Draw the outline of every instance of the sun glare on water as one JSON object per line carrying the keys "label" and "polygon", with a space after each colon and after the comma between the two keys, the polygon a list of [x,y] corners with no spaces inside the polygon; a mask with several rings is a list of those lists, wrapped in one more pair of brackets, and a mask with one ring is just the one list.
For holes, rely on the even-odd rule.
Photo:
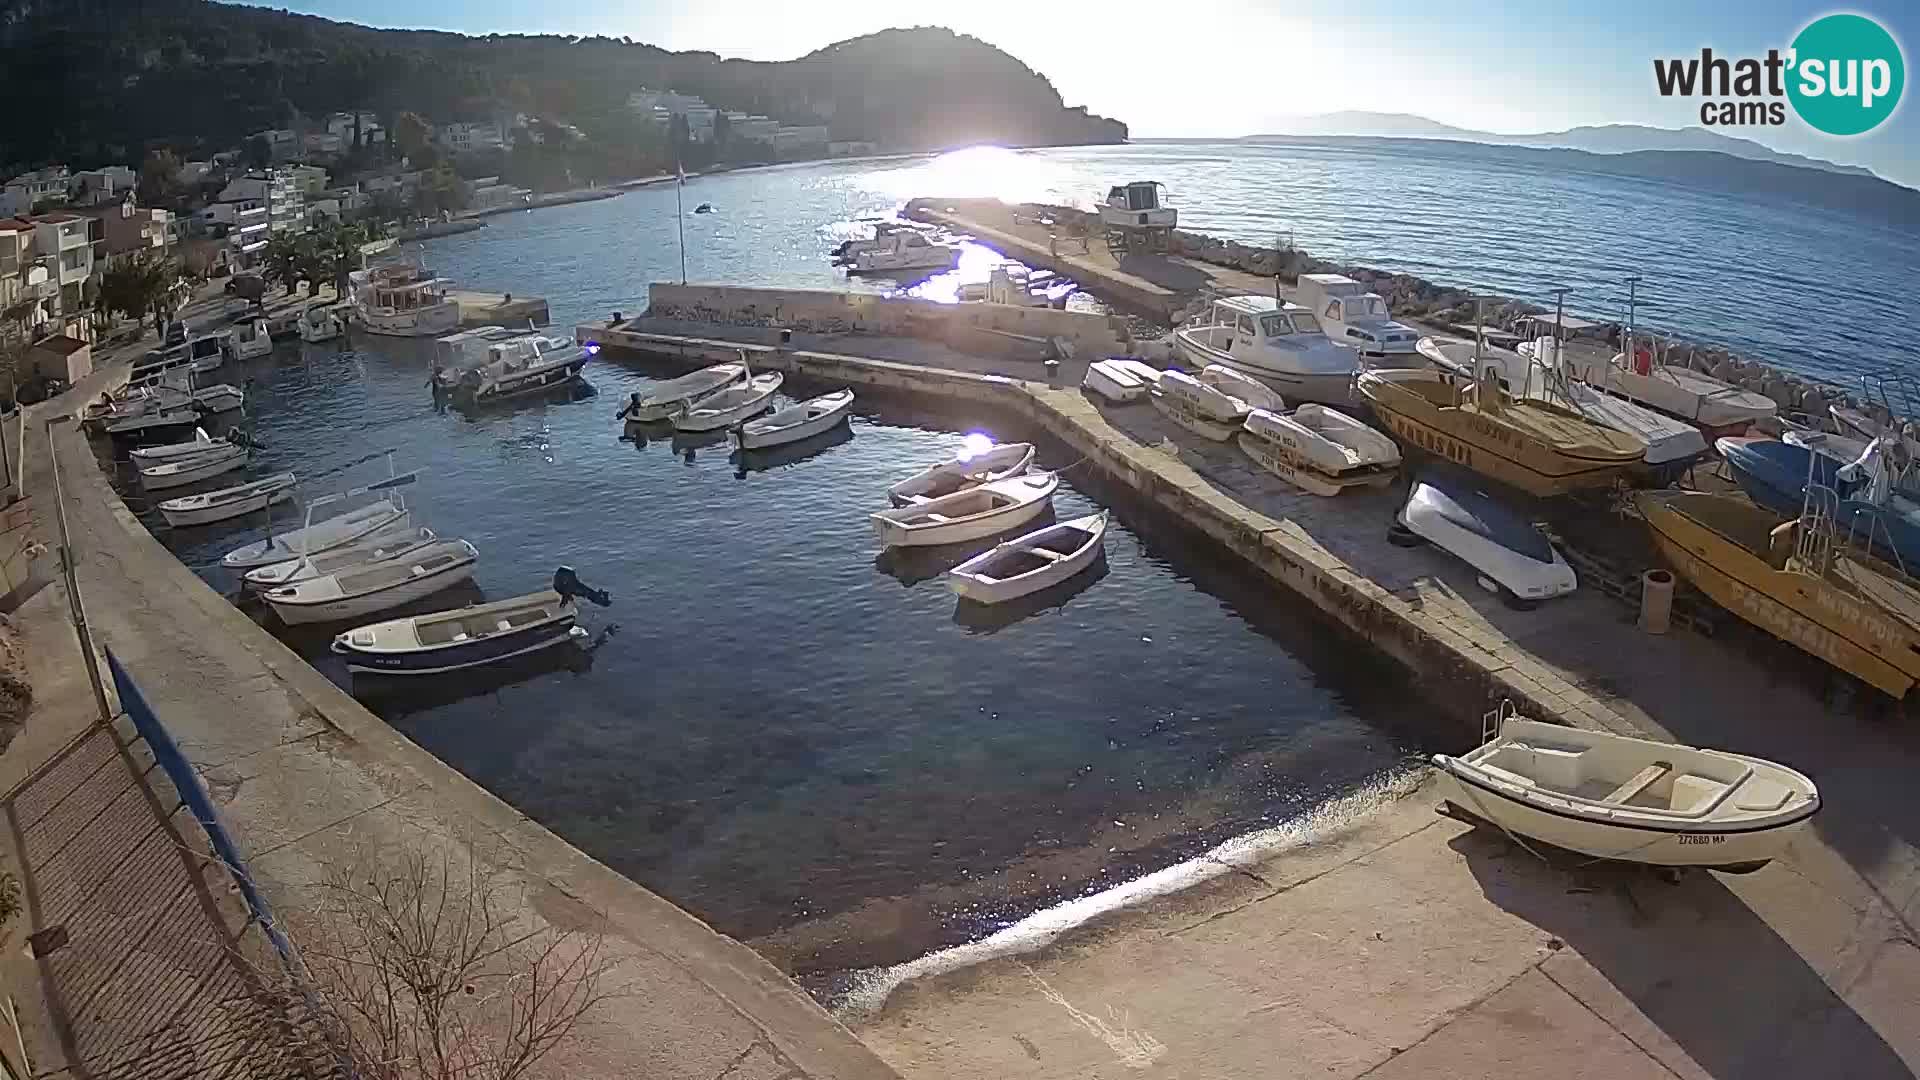
{"label": "sun glare on water", "polygon": [[1063,202],[1069,195],[1070,176],[1062,169],[1030,154],[993,146],[979,146],[942,154],[933,159],[871,174],[863,180],[873,191],[901,200],[924,196],[941,196],[957,198],[996,198],[1009,202]]}

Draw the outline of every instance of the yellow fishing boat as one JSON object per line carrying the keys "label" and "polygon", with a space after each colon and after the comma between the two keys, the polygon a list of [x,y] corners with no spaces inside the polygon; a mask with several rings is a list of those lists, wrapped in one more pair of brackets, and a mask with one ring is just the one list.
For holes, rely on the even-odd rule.
{"label": "yellow fishing boat", "polygon": [[1774,515],[1734,496],[1669,490],[1638,492],[1635,500],[1662,554],[1682,576],[1726,609],[1758,627],[1895,698],[1902,698],[1920,676],[1920,593],[1896,575],[1835,548],[1831,516],[1815,513],[1784,524]]}
{"label": "yellow fishing boat", "polygon": [[1572,411],[1544,401],[1512,398],[1499,388],[1497,371],[1490,367],[1478,385],[1460,374],[1433,369],[1379,369],[1361,373],[1356,385],[1382,423],[1405,442],[1535,496],[1555,496],[1578,490],[1605,487],[1632,474],[1643,463],[1647,448],[1645,440],[1601,426]]}

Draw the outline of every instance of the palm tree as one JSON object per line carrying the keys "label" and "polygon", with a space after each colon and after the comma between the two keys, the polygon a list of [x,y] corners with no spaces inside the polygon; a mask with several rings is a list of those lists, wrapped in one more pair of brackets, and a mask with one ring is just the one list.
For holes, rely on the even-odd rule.
{"label": "palm tree", "polygon": [[308,279],[307,269],[310,265],[308,246],[302,239],[285,232],[273,235],[262,253],[264,275],[268,280],[283,283],[287,296],[296,293],[299,281]]}

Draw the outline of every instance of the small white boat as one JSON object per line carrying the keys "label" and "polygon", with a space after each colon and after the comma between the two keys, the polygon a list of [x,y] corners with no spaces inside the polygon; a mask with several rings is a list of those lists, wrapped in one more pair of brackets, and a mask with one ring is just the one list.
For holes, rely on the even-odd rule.
{"label": "small white boat", "polygon": [[249,457],[249,449],[229,443],[226,449],[164,460],[156,464],[138,466],[138,472],[142,487],[150,492],[193,484],[244,467]]}
{"label": "small white boat", "polygon": [[665,420],[702,398],[745,381],[749,375],[746,363],[721,363],[654,385],[649,391],[639,394],[636,401],[631,401],[621,417],[630,422],[644,423]]}
{"label": "small white boat", "polygon": [[290,499],[296,481],[293,473],[286,472],[250,483],[161,502],[158,507],[169,525],[176,527],[214,523],[241,516]]}
{"label": "small white boat", "polygon": [[97,432],[121,421],[152,413],[181,411],[193,407],[193,396],[183,389],[163,383],[123,387],[103,400],[93,401],[84,407],[79,418],[89,430]]}
{"label": "small white boat", "polygon": [[430,675],[479,666],[534,652],[586,636],[586,631],[576,625],[577,607],[571,597],[549,590],[499,601],[430,614],[413,616],[359,627],[337,635],[330,648],[345,658],[350,671],[369,674]]}
{"label": "small white boat", "polygon": [[1251,409],[1262,409],[1277,413],[1285,411],[1287,407],[1282,395],[1262,382],[1226,365],[1210,363],[1195,376],[1199,381],[1243,402]]}
{"label": "small white boat", "polygon": [[1019,598],[1069,579],[1092,564],[1101,554],[1109,515],[1104,512],[1048,526],[1001,543],[951,569],[946,576],[950,587],[959,596],[981,603],[992,604]]}
{"label": "small white boat", "polygon": [[466,540],[437,540],[413,551],[407,558],[357,567],[271,589],[261,595],[284,623],[291,625],[356,618],[411,602],[470,579],[479,553]]}
{"label": "small white boat", "polygon": [[1655,363],[1647,346],[1639,346],[1632,355],[1617,352],[1609,360],[1583,359],[1569,354],[1563,367],[1569,375],[1608,393],[1647,406],[1705,429],[1709,436],[1739,434],[1754,422],[1777,414],[1779,405],[1770,398],[1732,385],[1686,367]]}
{"label": "small white boat", "polygon": [[310,344],[322,343],[339,338],[344,334],[344,323],[331,308],[314,305],[304,310],[296,320],[296,330],[301,341]]}
{"label": "small white boat", "polygon": [[673,427],[679,431],[712,431],[728,427],[757,415],[769,407],[773,397],[783,383],[784,376],[778,372],[766,372],[753,376],[743,385],[726,388],[692,403],[688,408],[672,417]]}
{"label": "small white boat", "polygon": [[267,322],[263,319],[254,319],[234,327],[232,339],[232,351],[235,358],[244,361],[266,356],[272,353],[274,347]]}
{"label": "small white boat", "polygon": [[1559,359],[1560,349],[1553,337],[1520,343],[1517,352],[1485,346],[1476,362],[1474,342],[1422,339],[1417,347],[1422,355],[1440,365],[1471,374],[1476,363],[1499,367],[1503,387],[1513,396],[1548,402],[1580,414],[1589,421],[1638,438],[1648,446],[1643,458],[1649,466],[1682,465],[1706,456],[1707,440],[1699,427],[1567,376]]}
{"label": "small white boat", "polygon": [[1158,386],[1152,394],[1152,402],[1165,416],[1191,431],[1213,441],[1225,441],[1239,431],[1251,410],[1244,401],[1205,383],[1182,371],[1170,370],[1163,373]]}
{"label": "small white boat", "polygon": [[1755,871],[1779,856],[1821,807],[1814,781],[1790,768],[1755,757],[1513,718],[1505,720],[1491,739],[1464,757],[1435,754],[1439,790],[1447,805],[1507,832],[1595,858],[1666,867],[1701,867],[1736,873]]}
{"label": "small white boat", "polygon": [[233,445],[228,439],[214,439],[202,428],[195,428],[193,439],[184,442],[140,448],[130,451],[129,456],[136,464],[153,464],[176,458],[198,455],[216,451]]}
{"label": "small white boat", "polygon": [[1329,407],[1311,403],[1285,415],[1258,408],[1250,414],[1237,438],[1244,452],[1275,474],[1312,493],[1330,497],[1355,486],[1383,486],[1390,483],[1400,462],[1399,448],[1390,438],[1344,413]]}
{"label": "small white boat", "polygon": [[438,538],[432,529],[412,526],[410,519],[401,519],[351,543],[332,548],[318,554],[269,564],[247,570],[242,579],[244,587],[258,590],[272,588],[340,572],[355,566],[400,557]]}
{"label": "small white boat", "polygon": [[525,334],[490,344],[487,348],[487,361],[457,373],[441,371],[434,377],[444,385],[451,376],[455,396],[469,404],[479,406],[528,394],[545,392],[578,380],[585,365],[598,350],[598,345],[578,345],[566,337]]}
{"label": "small white boat", "polygon": [[217,370],[224,365],[233,353],[232,330],[221,330],[195,335],[184,345],[175,348],[186,350],[187,370],[193,374],[206,374]]}
{"label": "small white boat", "polygon": [[1036,448],[1030,443],[996,444],[977,452],[962,451],[950,460],[932,465],[889,487],[887,494],[892,505],[902,506],[925,501],[1025,473],[1033,461]]}
{"label": "small white boat", "polygon": [[1129,229],[1143,227],[1171,229],[1176,228],[1178,217],[1177,208],[1161,205],[1160,189],[1163,185],[1156,181],[1135,181],[1111,187],[1104,202],[1099,205],[1098,211],[1103,227],[1110,229]]}
{"label": "small white boat", "polygon": [[1151,382],[1109,359],[1091,362],[1083,379],[1082,386],[1105,400],[1115,403],[1130,403],[1146,395],[1157,381]]}
{"label": "small white boat", "polygon": [[1049,471],[1010,477],[907,506],[885,509],[869,516],[882,546],[929,546],[965,542],[999,534],[1032,520],[1046,510],[1058,485],[1057,475]]}
{"label": "small white boat", "polygon": [[[222,565],[229,570],[245,570],[322,552],[353,542],[383,527],[408,521],[408,513],[397,500],[380,500],[319,521],[310,521],[301,528],[284,532],[230,551],[222,559]],[[335,496],[325,496],[307,503],[308,514],[334,500]]]}
{"label": "small white boat", "polygon": [[1358,352],[1328,340],[1314,314],[1298,304],[1284,304],[1267,296],[1236,296],[1217,299],[1207,311],[1173,333],[1175,352],[1195,370],[1210,364],[1223,364],[1259,378],[1293,401],[1308,401],[1339,405],[1351,400],[1353,379],[1358,369]]}
{"label": "small white boat", "polygon": [[741,449],[757,449],[778,446],[800,441],[822,433],[847,420],[854,397],[852,389],[844,389],[816,397],[746,423],[739,430],[737,438]]}
{"label": "small white boat", "polygon": [[1543,599],[1569,594],[1577,589],[1577,576],[1540,529],[1484,491],[1474,476],[1457,469],[1433,468],[1420,475],[1396,519],[1407,531],[1462,560],[1480,574],[1483,587],[1500,594],[1510,606],[1524,607]]}
{"label": "small white boat", "polygon": [[897,230],[877,239],[874,246],[853,253],[848,266],[848,273],[929,272],[951,269],[958,261],[958,250],[954,247],[934,243],[917,231]]}
{"label": "small white boat", "polygon": [[191,400],[195,408],[204,413],[217,414],[239,410],[244,406],[245,398],[244,391],[230,384],[223,383],[194,389],[190,393]]}

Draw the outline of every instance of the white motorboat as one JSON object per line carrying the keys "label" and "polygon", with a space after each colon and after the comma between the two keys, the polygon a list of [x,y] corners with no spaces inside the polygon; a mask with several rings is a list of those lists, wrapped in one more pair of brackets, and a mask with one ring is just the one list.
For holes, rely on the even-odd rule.
{"label": "white motorboat", "polygon": [[[413,482],[419,474],[416,470],[365,486],[318,497],[307,502],[305,522],[301,528],[274,535],[232,550],[222,557],[222,566],[231,571],[247,570],[319,553],[354,542],[389,525],[408,524],[411,518],[396,490]],[[396,493],[317,522],[313,516],[316,511],[348,499],[388,491]]]}
{"label": "white motorboat", "polygon": [[1262,409],[1274,412],[1284,412],[1287,406],[1282,396],[1267,385],[1231,367],[1219,364],[1211,364],[1202,369],[1195,377],[1201,382],[1245,403],[1249,409]]}
{"label": "white motorboat", "polygon": [[150,465],[177,458],[195,456],[222,450],[233,445],[227,438],[214,439],[202,428],[195,428],[193,439],[184,442],[145,447],[130,451],[129,456],[137,465]]}
{"label": "white motorboat", "polygon": [[418,262],[400,261],[370,267],[350,274],[354,317],[367,332],[380,335],[408,337],[438,337],[457,329],[461,318],[460,306],[449,292],[450,282],[434,277]]}
{"label": "white motorboat", "polygon": [[882,220],[874,222],[874,236],[867,238],[858,238],[845,240],[830,252],[832,259],[837,266],[850,263],[860,254],[877,250],[887,245],[891,236],[896,233],[918,232],[917,226],[907,222]]}
{"label": "white motorboat", "polygon": [[362,626],[336,635],[331,650],[345,657],[349,670],[360,674],[431,675],[479,666],[531,653],[585,637],[587,632],[576,624],[577,607],[572,596],[549,590],[493,602]]}
{"label": "white motorboat", "polygon": [[1111,187],[1105,199],[1097,209],[1104,228],[1112,229],[1150,228],[1172,230],[1177,226],[1177,209],[1162,205],[1160,194],[1161,183],[1153,181],[1136,181]]}
{"label": "white motorboat", "polygon": [[1647,406],[1705,429],[1709,437],[1741,433],[1754,422],[1777,414],[1778,404],[1761,394],[1745,390],[1686,367],[1653,362],[1650,348],[1641,344],[1633,353],[1616,353],[1608,360],[1578,357],[1568,353],[1562,368],[1572,377],[1614,395]]}
{"label": "white motorboat", "polygon": [[724,389],[691,403],[685,410],[674,415],[672,422],[677,431],[697,432],[719,430],[756,416],[770,407],[774,395],[783,383],[784,376],[778,372],[765,372],[751,377],[745,384]]}
{"label": "white motorboat", "polygon": [[[1119,369],[1151,387],[1156,387],[1163,373],[1163,369],[1142,359],[1134,357],[1109,357],[1102,362]],[[1173,355],[1169,346],[1168,356]]]}
{"label": "white motorboat", "polygon": [[1475,476],[1462,470],[1438,467],[1427,470],[1417,479],[1395,520],[1410,533],[1457,557],[1479,573],[1483,587],[1500,594],[1511,606],[1528,606],[1539,600],[1574,593],[1578,578],[1541,530],[1485,491]]}
{"label": "white motorboat", "polygon": [[951,269],[958,261],[958,249],[952,246],[934,243],[917,231],[897,230],[888,233],[871,247],[852,253],[847,269],[849,273],[882,273],[909,272],[924,273]]}
{"label": "white motorboat", "polygon": [[161,502],[158,507],[169,525],[176,527],[206,524],[232,519],[291,499],[296,481],[293,473],[286,472],[250,483]]}
{"label": "white motorboat", "polygon": [[130,385],[85,406],[79,415],[81,422],[91,431],[98,432],[121,421],[158,412],[177,412],[193,407],[193,396],[184,390],[162,382],[142,385]]}
{"label": "white motorboat", "polygon": [[1820,796],[1811,778],[1784,766],[1751,756],[1505,717],[1496,734],[1464,757],[1434,755],[1441,795],[1453,808],[1508,833],[1595,858],[1666,867],[1701,867],[1736,873],[1757,870],[1782,853],[1820,808]]}
{"label": "white motorboat", "polygon": [[229,444],[226,449],[164,460],[155,464],[139,466],[137,471],[143,488],[148,491],[154,491],[189,485],[242,468],[247,463],[250,452],[246,447]]}
{"label": "white motorboat", "polygon": [[310,344],[318,344],[337,339],[344,334],[344,324],[332,308],[318,305],[310,305],[296,318],[296,331],[301,341]]}
{"label": "white motorboat", "polygon": [[1473,378],[1476,369],[1491,366],[1498,371],[1501,388],[1514,398],[1543,401],[1578,414],[1596,424],[1632,436],[1647,446],[1643,458],[1650,467],[1685,465],[1706,455],[1708,444],[1700,428],[1566,376],[1565,369],[1556,358],[1560,351],[1552,337],[1524,343],[1515,351],[1463,340],[1422,337],[1416,346],[1419,354],[1441,368]]}
{"label": "white motorboat", "polygon": [[[180,374],[191,371],[194,358],[192,343],[188,342],[157,350],[151,350],[133,364],[129,371],[128,384],[129,390],[171,382]],[[216,347],[214,355],[222,355]]]}
{"label": "white motorboat", "polygon": [[300,557],[253,568],[245,572],[242,579],[244,587],[257,590],[267,589],[340,572],[356,566],[404,556],[438,538],[430,528],[412,526],[410,519],[400,519],[351,543],[332,548],[316,555]]}
{"label": "white motorboat", "polygon": [[1173,333],[1175,352],[1189,365],[1198,370],[1210,364],[1223,364],[1254,376],[1278,390],[1288,400],[1341,405],[1350,401],[1352,380],[1359,366],[1358,352],[1327,339],[1316,317],[1305,308],[1263,296],[1239,296],[1216,299],[1207,311]]}
{"label": "white motorboat", "polygon": [[260,358],[271,354],[274,347],[268,324],[264,319],[253,319],[236,325],[232,333],[232,355],[237,359],[243,361]]}
{"label": "white motorboat", "polygon": [[630,422],[643,423],[667,420],[696,401],[709,395],[745,382],[748,376],[747,364],[742,362],[716,364],[682,376],[656,384],[630,401],[620,417]]}
{"label": "white motorboat", "polygon": [[1050,507],[1051,498],[1058,485],[1057,475],[1049,471],[1009,477],[907,506],[890,508],[869,515],[877,537],[883,546],[930,546],[971,541],[1001,533],[1032,520]]}
{"label": "white motorboat", "polygon": [[1152,394],[1152,402],[1165,416],[1191,431],[1214,441],[1226,441],[1242,428],[1244,420],[1251,410],[1244,401],[1178,370],[1167,370]]}
{"label": "white motorboat", "polygon": [[1391,361],[1377,366],[1404,366],[1400,362],[1414,357],[1420,333],[1412,327],[1393,319],[1384,298],[1360,283],[1339,274],[1302,274],[1298,280],[1298,302],[1316,315],[1323,331],[1330,340],[1355,349],[1362,357]]}
{"label": "white motorboat", "polygon": [[1388,437],[1346,414],[1331,408],[1309,402],[1288,415],[1258,408],[1250,414],[1236,440],[1249,456],[1280,477],[1312,493],[1330,497],[1357,486],[1383,486],[1390,483],[1401,460],[1397,445]]}
{"label": "white motorboat", "polygon": [[233,333],[229,329],[194,335],[183,345],[175,348],[184,348],[188,354],[187,369],[194,374],[205,374],[218,370],[233,356]]}
{"label": "white motorboat", "polygon": [[456,374],[443,371],[436,374],[436,379],[455,378],[454,395],[465,403],[480,406],[528,394],[544,392],[576,381],[585,365],[598,350],[596,345],[578,345],[566,337],[526,334],[489,344],[486,362]]}
{"label": "white motorboat", "polygon": [[952,459],[932,465],[889,487],[887,492],[890,503],[895,506],[903,506],[926,501],[1002,479],[1024,474],[1034,460],[1035,448],[1031,443],[988,444],[984,446],[965,445]]}
{"label": "white motorboat", "polygon": [[1103,512],[1052,525],[1000,543],[990,550],[965,561],[948,572],[949,587],[960,596],[979,603],[994,604],[1018,598],[1067,580],[1088,567],[1101,555],[1109,515]]}
{"label": "white motorboat", "polygon": [[1115,403],[1131,403],[1146,395],[1158,380],[1150,382],[1110,359],[1091,362],[1083,379],[1082,386],[1105,400]]}
{"label": "white motorboat", "polygon": [[466,540],[437,540],[413,551],[407,558],[356,567],[265,591],[261,595],[285,624],[292,625],[357,618],[415,601],[471,578],[478,553]]}
{"label": "white motorboat", "polygon": [[822,433],[847,420],[855,397],[852,389],[843,389],[819,396],[748,422],[740,427],[736,438],[741,449],[760,449],[797,442]]}
{"label": "white motorboat", "polygon": [[239,410],[244,407],[245,401],[244,391],[230,384],[223,383],[195,389],[189,392],[194,407],[202,413],[217,414]]}

